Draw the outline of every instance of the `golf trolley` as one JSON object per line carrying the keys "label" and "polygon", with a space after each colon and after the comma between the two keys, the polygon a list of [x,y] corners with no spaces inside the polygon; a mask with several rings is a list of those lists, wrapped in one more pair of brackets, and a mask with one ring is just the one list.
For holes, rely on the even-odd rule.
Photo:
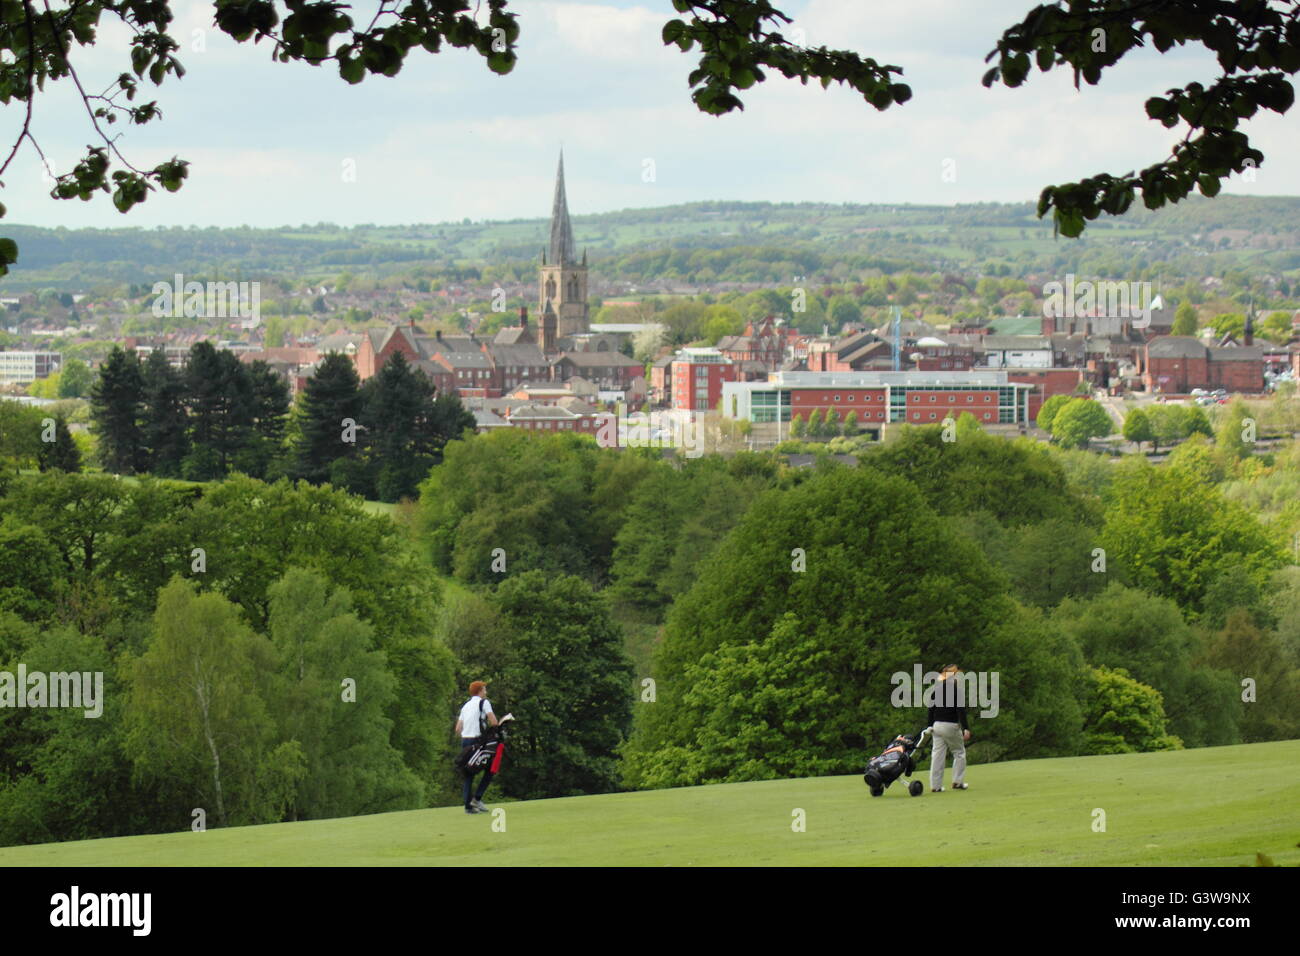
{"label": "golf trolley", "polygon": [[[906,735],[900,735],[893,740],[883,753],[870,759],[864,774],[864,781],[871,791],[872,797],[879,797],[900,776],[911,776],[921,758],[921,751],[932,730],[927,726],[915,740]],[[914,797],[923,794],[924,787],[920,780],[913,780],[908,786],[908,793]]]}

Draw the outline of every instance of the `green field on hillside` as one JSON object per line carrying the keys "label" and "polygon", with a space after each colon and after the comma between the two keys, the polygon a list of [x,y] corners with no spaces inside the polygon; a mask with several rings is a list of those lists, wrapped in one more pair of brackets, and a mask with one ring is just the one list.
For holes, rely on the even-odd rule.
{"label": "green field on hillside", "polygon": [[[1059,274],[1089,251],[1113,250],[1112,267],[1131,262],[1138,270],[1156,262],[1201,275],[1219,275],[1226,267],[1288,272],[1300,268],[1300,235],[1292,226],[1300,212],[1300,197],[1224,195],[1212,200],[1193,195],[1175,207],[1153,211],[1137,206],[1121,218],[1099,217],[1081,239],[1066,241],[1055,235],[1050,218],[1038,219],[1034,203],[981,203],[956,206],[715,201],[572,216],[576,244],[591,251],[594,274],[609,277],[617,261],[627,253],[785,245],[798,257],[810,252],[831,258],[892,257],[923,271],[1015,265],[1015,276],[1039,270]],[[299,286],[304,278],[322,282],[343,272],[372,277],[396,275],[414,269],[478,268],[493,264],[532,262],[548,236],[548,219],[539,219],[341,227],[320,224],[266,229],[170,228],[63,229],[9,223],[5,234],[17,242],[21,259],[4,281],[9,293],[96,290],[104,295],[129,282],[150,285],[162,274],[282,276]],[[653,255],[646,266],[626,267],[620,278],[634,283],[661,278],[662,262]],[[1230,230],[1233,237],[1225,247],[1218,230]]]}
{"label": "green field on hillside", "polygon": [[[1300,865],[1300,740],[1177,752],[1040,760],[973,766],[967,773],[971,789],[912,797],[897,783],[882,798],[872,799],[859,776],[798,779],[496,804],[505,814],[466,815],[456,807],[307,822],[0,849],[0,865],[361,865],[908,865],[1249,866],[1262,851],[1281,865]],[[800,809],[805,814],[806,831],[794,832],[791,824]],[[1105,811],[1105,833],[1092,829],[1097,809]]]}

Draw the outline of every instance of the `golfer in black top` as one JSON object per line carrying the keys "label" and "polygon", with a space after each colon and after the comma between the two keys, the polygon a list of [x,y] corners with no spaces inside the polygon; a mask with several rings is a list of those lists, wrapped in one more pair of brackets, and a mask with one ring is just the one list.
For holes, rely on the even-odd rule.
{"label": "golfer in black top", "polygon": [[957,665],[951,664],[942,669],[938,686],[939,702],[928,709],[927,722],[932,728],[933,747],[930,780],[932,792],[942,792],[943,775],[948,752],[953,753],[953,767],[952,788],[960,790],[968,789],[964,779],[966,763],[965,744],[970,738],[964,701],[959,705]]}

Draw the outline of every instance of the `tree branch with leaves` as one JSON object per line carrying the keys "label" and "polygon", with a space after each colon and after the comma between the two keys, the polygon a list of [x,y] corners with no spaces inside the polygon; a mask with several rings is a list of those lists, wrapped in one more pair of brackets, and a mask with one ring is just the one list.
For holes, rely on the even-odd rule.
{"label": "tree branch with leaves", "polygon": [[[1058,234],[1076,237],[1100,214],[1123,215],[1139,193],[1150,210],[1181,200],[1195,189],[1214,197],[1227,177],[1261,165],[1264,156],[1238,127],[1262,108],[1284,115],[1295,100],[1290,77],[1300,70],[1300,0],[1063,0],[1035,7],[998,40],[982,83],[1021,87],[1035,64],[1041,72],[1064,67],[1091,86],[1128,53],[1149,45],[1161,52],[1196,42],[1215,54],[1222,74],[1208,86],[1193,82],[1146,100],[1146,114],[1169,129],[1185,123],[1188,130],[1167,158],[1136,173],[1104,174],[1042,189],[1037,214],[1052,213]],[[23,104],[23,124],[0,169],[7,172],[25,141],[46,161],[33,130],[35,99],[49,81],[68,79],[78,88],[97,140],[71,172],[54,177],[53,198],[87,200],[108,191],[117,209],[125,214],[158,187],[175,193],[188,175],[189,162],[176,157],[148,169],[133,167],[105,127],[148,124],[163,117],[156,101],[135,103],[146,81],[154,86],[185,76],[172,30],[172,0],[0,0],[0,104]],[[369,22],[359,29],[348,4],[325,0],[212,0],[215,26],[239,43],[266,41],[274,60],[322,66],[330,62],[348,84],[359,84],[369,75],[397,76],[413,49],[437,54],[447,46],[473,50],[498,74],[510,73],[517,61],[518,15],[501,0],[376,0]],[[699,58],[688,76],[691,99],[701,111],[717,116],[745,108],[739,94],[766,80],[769,70],[799,81],[848,86],[878,111],[910,101],[912,89],[899,81],[904,70],[846,50],[804,46],[788,15],[767,0],[670,0],[679,16],[665,23],[661,40]],[[95,45],[102,20],[117,18],[131,30],[130,67],[99,93],[88,92],[72,63],[76,49]],[[17,245],[0,238],[0,276],[17,260]]]}

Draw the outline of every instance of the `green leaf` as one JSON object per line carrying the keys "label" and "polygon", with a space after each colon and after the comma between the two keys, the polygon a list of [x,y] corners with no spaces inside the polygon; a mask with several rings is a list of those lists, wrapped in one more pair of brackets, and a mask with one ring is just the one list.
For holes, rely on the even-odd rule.
{"label": "green leaf", "polygon": [[1084,216],[1076,209],[1062,209],[1058,207],[1055,212],[1055,222],[1060,234],[1070,238],[1075,238],[1083,233],[1085,226]]}
{"label": "green leaf", "polygon": [[339,60],[339,74],[347,82],[354,85],[363,81],[365,74],[365,66],[360,58],[348,58]]}

